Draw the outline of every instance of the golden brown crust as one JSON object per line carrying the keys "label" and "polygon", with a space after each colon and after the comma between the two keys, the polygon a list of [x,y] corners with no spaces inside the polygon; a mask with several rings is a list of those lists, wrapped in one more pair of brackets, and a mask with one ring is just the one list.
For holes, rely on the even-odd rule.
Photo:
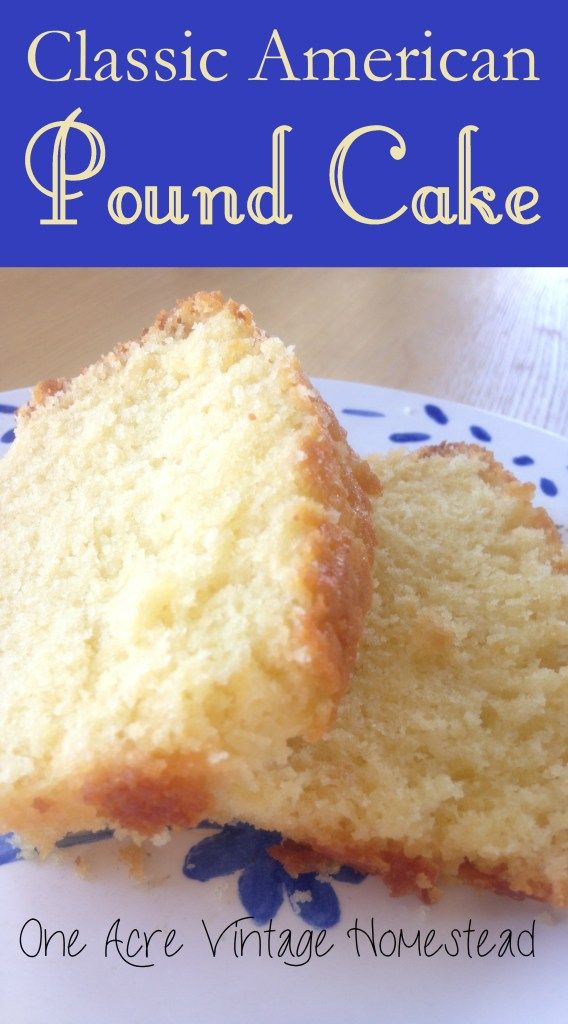
{"label": "golden brown crust", "polygon": [[340,866],[311,847],[302,845],[291,840],[283,840],[283,841],[267,848],[267,853],[283,867],[290,876],[296,877],[305,872],[329,873]]}
{"label": "golden brown crust", "polygon": [[251,312],[246,306],[240,305],[231,299],[225,300],[223,296],[218,290],[214,292],[199,292],[188,298],[181,300],[169,311],[162,310],[156,319],[154,326],[161,330],[172,331],[181,325],[189,331],[196,322],[204,322],[225,308],[236,318],[243,321],[253,331],[260,334],[257,329]]}
{"label": "golden brown crust", "polygon": [[[168,311],[162,310],[155,319],[153,326],[160,330],[175,332],[180,327],[190,330],[196,322],[204,322],[221,311],[225,307],[237,318],[255,328],[251,312],[245,306],[240,306],[232,300],[225,301],[221,293],[217,292],[199,292],[192,296],[178,302],[174,308]],[[54,378],[37,383],[33,389],[30,402],[19,409],[19,416],[25,419],[50,398],[67,391],[74,378]],[[124,364],[132,351],[143,344],[149,332],[147,327],[138,338],[117,344],[110,352],[103,355],[94,363],[80,371],[79,376],[83,374],[93,366],[99,366],[114,370],[118,364]]]}
{"label": "golden brown crust", "polygon": [[366,462],[354,454],[348,446],[345,432],[320,396],[312,392],[312,404],[322,428],[319,436],[310,438],[304,446],[305,460],[299,464],[313,498],[325,506],[331,502],[338,515],[338,522],[321,522],[314,533],[302,583],[311,596],[311,610],[303,620],[301,627],[303,641],[311,651],[314,670],[324,688],[336,697],[345,690],[355,662],[364,620],[372,600],[372,573],[376,539],[373,525],[371,498],[380,495],[380,483]]}
{"label": "golden brown crust", "polygon": [[568,879],[554,884],[540,876],[536,867],[532,871],[527,867],[523,868],[502,862],[493,866],[479,866],[466,858],[458,867],[456,873],[445,870],[442,863],[420,856],[408,856],[400,844],[393,842],[346,846],[341,848],[322,844],[310,846],[286,840],[268,851],[294,877],[308,871],[327,872],[344,863],[365,874],[373,874],[382,878],[393,897],[414,895],[427,905],[437,902],[442,894],[440,887],[446,882],[456,881],[517,900],[528,898],[546,902],[558,907],[568,907]]}
{"label": "golden brown crust", "polygon": [[552,893],[552,888],[549,884],[545,885],[539,884],[527,891],[513,888],[506,869],[506,865],[500,864],[492,870],[482,870],[466,858],[458,868],[458,878],[466,884],[493,892],[499,895],[504,895],[517,900],[521,900],[529,896],[536,899],[550,900]]}
{"label": "golden brown crust", "polygon": [[141,759],[139,763],[126,766],[106,767],[97,774],[92,774],[82,787],[82,796],[86,804],[93,806],[100,819],[141,835],[151,836],[162,830],[167,823],[170,827],[193,827],[201,820],[209,802],[207,780],[209,772],[204,760],[187,755],[176,760],[169,758],[167,762],[159,760],[150,761]]}
{"label": "golden brown crust", "polygon": [[474,864],[465,859],[460,866],[458,872],[460,881],[517,899],[530,898],[549,903],[557,907],[568,907],[568,876],[560,877],[553,881],[542,877],[541,864],[510,864],[503,862],[497,865]]}
{"label": "golden brown crust", "polygon": [[443,442],[438,445],[426,446],[417,453],[420,458],[428,458],[436,455],[450,457],[461,454],[467,457],[477,457],[484,464],[479,476],[488,484],[502,491],[518,501],[522,514],[522,519],[516,524],[543,531],[547,538],[550,558],[555,572],[568,572],[568,559],[558,529],[544,508],[531,504],[536,490],[532,483],[522,483],[498,461],[489,450],[479,445],[460,442]]}
{"label": "golden brown crust", "polygon": [[69,380],[65,378],[54,378],[39,382],[33,387],[30,401],[25,405],[20,407],[17,412],[17,422],[24,421],[28,419],[37,408],[45,404],[48,398],[64,392],[68,388]]}
{"label": "golden brown crust", "polygon": [[43,857],[59,839],[70,833],[81,831],[95,831],[106,828],[121,828],[142,837],[155,837],[167,827],[192,828],[202,820],[210,802],[209,790],[215,769],[207,763],[205,756],[190,753],[164,759],[139,756],[136,760],[93,767],[83,780],[70,778],[34,799],[30,804],[15,797],[12,807],[3,810],[3,824],[0,831],[13,831],[22,839],[25,846],[35,845]]}
{"label": "golden brown crust", "polygon": [[437,885],[441,876],[440,866],[423,857],[406,855],[400,844],[393,842],[382,844],[373,843],[340,847],[318,843],[310,846],[286,840],[281,844],[270,849],[272,854],[294,877],[306,871],[324,871],[346,864],[364,874],[374,874],[382,877],[392,896],[417,895],[423,903],[430,904],[437,902],[441,895]]}

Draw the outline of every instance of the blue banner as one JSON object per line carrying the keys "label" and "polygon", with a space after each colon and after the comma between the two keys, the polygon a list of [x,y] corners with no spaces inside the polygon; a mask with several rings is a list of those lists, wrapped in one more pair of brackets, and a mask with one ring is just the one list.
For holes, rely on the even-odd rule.
{"label": "blue banner", "polygon": [[200,4],[74,3],[64,1],[13,6],[4,17],[2,70],[4,119],[2,265],[162,265],[166,266],[345,265],[566,265],[568,253],[565,44],[568,19],[565,3],[503,0],[466,5],[444,0],[387,5],[353,0],[350,4],[259,2]]}

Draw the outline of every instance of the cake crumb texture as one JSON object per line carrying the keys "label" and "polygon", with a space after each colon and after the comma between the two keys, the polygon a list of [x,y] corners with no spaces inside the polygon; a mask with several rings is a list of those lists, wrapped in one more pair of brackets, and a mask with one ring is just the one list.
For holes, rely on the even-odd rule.
{"label": "cake crumb texture", "polygon": [[545,511],[532,506],[533,486],[520,483],[480,447],[457,444],[370,458],[371,465],[383,483],[383,498],[375,502],[374,520],[377,537],[374,602],[367,622],[358,666],[333,728],[313,746],[292,739],[290,764],[255,779],[246,792],[234,785],[220,795],[219,820],[238,818],[281,832],[292,843],[294,869],[301,870],[303,843],[308,865],[315,851],[331,860],[381,875],[395,896],[413,892],[428,904],[438,899],[444,882],[456,881],[515,897],[531,896],[564,907],[568,902],[568,562],[556,528]]}
{"label": "cake crumb texture", "polygon": [[143,835],[159,834],[167,826],[192,826],[207,814],[217,778],[284,760],[290,737],[316,738],[330,725],[353,668],[365,614],[371,600],[374,541],[370,497],[379,491],[376,475],[351,450],[333,414],[307,380],[293,351],[257,328],[249,310],[214,293],[200,293],[161,315],[141,339],[121,345],[71,380],[40,383],[18,419],[16,440],[0,466],[2,501],[0,508],[0,830],[13,830],[44,853],[66,832],[112,825]]}

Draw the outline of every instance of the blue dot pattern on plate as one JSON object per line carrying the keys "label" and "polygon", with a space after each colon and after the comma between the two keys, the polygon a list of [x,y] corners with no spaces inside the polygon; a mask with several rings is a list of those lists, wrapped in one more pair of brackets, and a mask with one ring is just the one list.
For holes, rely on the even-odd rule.
{"label": "blue dot pattern on plate", "polygon": [[474,438],[480,441],[487,442],[491,442],[492,438],[491,434],[484,428],[478,425],[470,425],[470,432]]}
{"label": "blue dot pattern on plate", "polygon": [[247,913],[259,924],[264,924],[274,917],[287,897],[294,911],[309,926],[318,928],[331,927],[337,923],[340,917],[339,901],[331,881],[353,884],[359,884],[365,876],[345,866],[331,876],[323,878],[315,872],[306,872],[293,877],[271,853],[270,848],[278,845],[282,836],[276,831],[258,830],[247,824],[226,825],[215,833],[201,840],[188,851],[183,867],[183,873],[189,879],[206,882],[213,878],[231,875],[239,871],[238,890],[240,900]]}
{"label": "blue dot pattern on plate", "polygon": [[548,478],[542,477],[540,480],[540,487],[543,493],[549,497],[555,497],[558,493],[558,488],[554,481]]}
{"label": "blue dot pattern on plate", "polygon": [[342,414],[356,416],[372,418],[384,417],[384,413],[376,410],[361,409],[355,408],[344,408],[341,410]]}
{"label": "blue dot pattern on plate", "polygon": [[396,432],[389,435],[389,441],[396,443],[413,443],[426,441],[431,439],[431,435],[426,433],[416,432]]}
{"label": "blue dot pattern on plate", "polygon": [[88,831],[73,833],[69,833],[55,843],[56,847],[63,849],[78,845],[84,845],[94,843],[103,840],[111,838],[114,834],[113,830],[109,829],[103,829],[96,832]]}
{"label": "blue dot pattern on plate", "polygon": [[424,404],[424,410],[429,417],[437,423],[441,425],[445,425],[449,422],[449,418],[443,410],[438,405],[431,403]]}
{"label": "blue dot pattern on plate", "polygon": [[[88,831],[73,833],[69,833],[55,843],[55,846],[60,849],[64,849],[70,847],[95,843],[112,837],[115,833],[110,829],[103,829],[96,832]],[[21,853],[14,840],[14,833],[7,833],[5,834],[0,834],[0,865],[20,859]]]}
{"label": "blue dot pattern on plate", "polygon": [[[428,433],[419,431],[404,431],[391,433],[388,438],[394,444],[406,444],[426,442],[432,440],[432,435]],[[450,423],[450,418],[441,406],[434,402],[426,402],[422,408],[429,420],[443,427]],[[362,408],[349,406],[341,408],[341,413],[348,416],[367,418],[384,418],[388,415],[376,409]],[[538,481],[538,485],[542,493],[548,498],[556,497],[559,492],[558,484],[549,477],[542,476]],[[477,424],[471,424],[468,431],[475,439],[484,443],[492,442],[492,436],[487,429]],[[535,464],[535,459],[527,453],[512,457],[511,461],[514,466],[527,467]],[[0,413],[10,418],[17,412],[18,406],[7,403],[0,403]],[[14,439],[14,429],[11,425],[0,437],[0,445],[10,445]],[[446,435],[437,440],[454,440]],[[380,449],[380,442],[375,446]],[[11,422],[9,418],[5,426]]]}

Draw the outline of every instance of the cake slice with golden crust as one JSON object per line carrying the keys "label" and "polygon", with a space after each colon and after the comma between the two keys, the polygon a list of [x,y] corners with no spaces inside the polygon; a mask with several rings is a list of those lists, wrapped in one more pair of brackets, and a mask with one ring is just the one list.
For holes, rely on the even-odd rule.
{"label": "cake slice with golden crust", "polygon": [[369,496],[379,490],[377,478],[349,447],[336,418],[307,381],[293,352],[257,328],[248,309],[203,292],[161,315],[141,340],[122,345],[72,380],[41,384],[19,418],[16,440],[0,467],[0,831],[13,830],[44,852],[66,832],[111,825],[152,836],[168,826],[192,825],[208,813],[216,779],[284,758],[290,737],[317,738],[329,724],[352,669],[364,617],[370,602],[374,540]]}
{"label": "cake slice with golden crust", "polygon": [[414,892],[428,903],[438,897],[440,882],[458,880],[498,892],[536,897],[564,907],[568,901],[568,558],[548,513],[531,505],[533,487],[519,483],[484,450],[475,446],[445,445],[407,454],[374,457],[369,461],[383,483],[383,497],[375,502],[374,519],[377,539],[375,599],[367,623],[358,666],[333,728],[313,746],[294,740],[289,764],[249,780],[246,790],[229,779],[231,790],[219,793],[218,819],[239,818],[283,833],[289,841],[275,853],[293,872],[314,864],[314,853],[382,875],[394,894]]}

